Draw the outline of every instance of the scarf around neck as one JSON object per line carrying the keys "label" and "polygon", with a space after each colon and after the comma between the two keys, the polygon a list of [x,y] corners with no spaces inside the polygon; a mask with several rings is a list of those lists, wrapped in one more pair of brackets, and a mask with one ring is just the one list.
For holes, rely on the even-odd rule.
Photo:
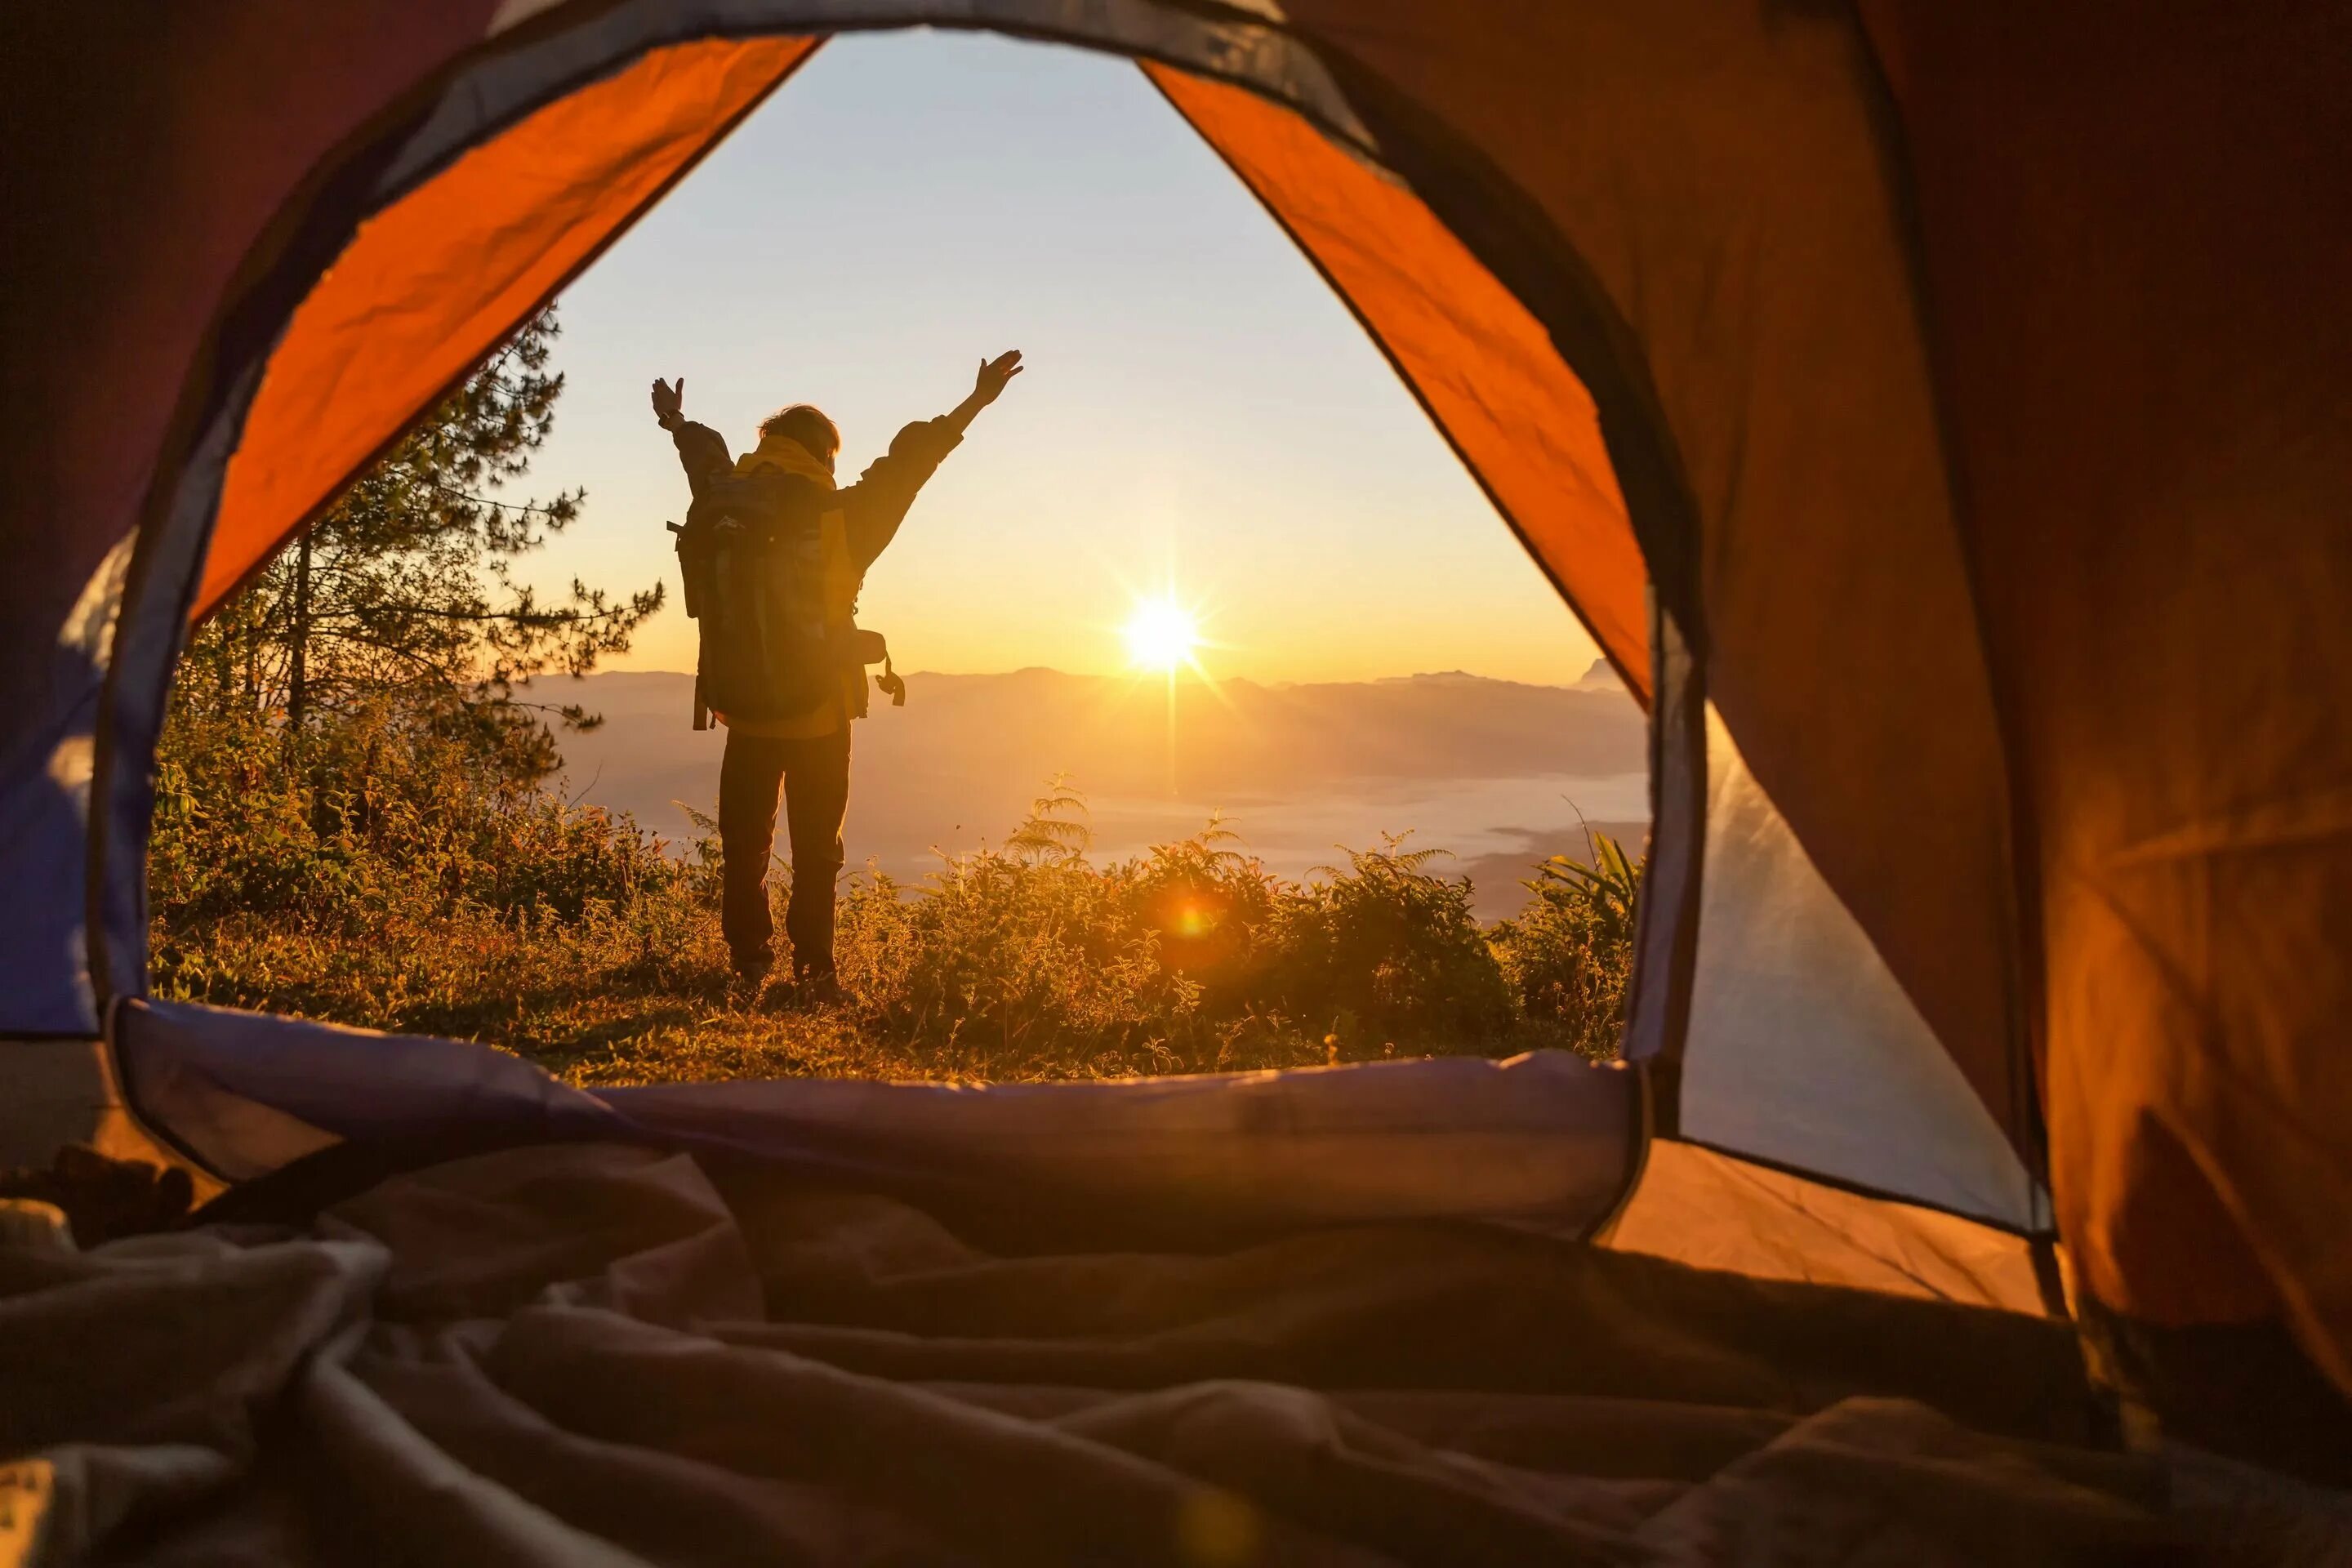
{"label": "scarf around neck", "polygon": [[829,492],[838,488],[833,474],[797,440],[784,436],[764,436],[757,448],[743,455],[734,465],[737,475],[748,475],[761,468],[770,468],[809,479]]}

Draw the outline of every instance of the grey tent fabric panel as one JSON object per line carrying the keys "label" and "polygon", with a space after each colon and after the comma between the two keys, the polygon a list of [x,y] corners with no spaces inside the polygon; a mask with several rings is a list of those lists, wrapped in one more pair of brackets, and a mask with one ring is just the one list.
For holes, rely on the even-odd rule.
{"label": "grey tent fabric panel", "polygon": [[657,47],[698,37],[785,33],[816,35],[929,27],[960,28],[1039,38],[1165,62],[1210,77],[1245,84],[1295,109],[1339,143],[1370,153],[1373,140],[1326,69],[1274,16],[1258,20],[1226,7],[1150,0],[622,0],[594,7],[575,6],[564,30],[508,54],[487,56],[438,105],[383,174],[386,186],[407,189],[446,163],[446,148],[488,108],[545,101],[550,79],[592,76]]}
{"label": "grey tent fabric panel", "polygon": [[1679,1067],[1687,1027],[1689,994],[1704,872],[1707,728],[1702,671],[1672,616],[1654,594],[1652,600],[1654,692],[1650,741],[1651,838],[1636,915],[1633,979],[1622,1049],[1626,1059],[1651,1066],[1667,1089],[1661,1099],[1662,1131],[1673,1131],[1675,1105],[1671,1076]]}
{"label": "grey tent fabric panel", "polygon": [[113,1035],[128,1098],[157,1131],[231,1180],[249,1180],[345,1138],[398,1140],[448,1131],[491,1131],[536,1140],[627,1137],[626,1125],[591,1095],[556,1081],[530,1063],[489,1047],[425,1037],[397,1036],[289,1017],[137,998],[118,1008]]}
{"label": "grey tent fabric panel", "polygon": [[599,1097],[640,1124],[676,1131],[788,1138],[805,1148],[853,1152],[874,1161],[909,1159],[975,1189],[1010,1181],[1088,1187],[1099,1201],[1183,1205],[1313,1224],[1410,1219],[1477,1219],[1569,1237],[1581,1236],[1617,1198],[1631,1150],[1634,1076],[1549,1050],[1502,1061],[1459,1058],[1150,1079],[954,1087],[835,1080],[662,1085],[603,1091]]}
{"label": "grey tent fabric panel", "polygon": [[36,727],[18,739],[13,758],[0,776],[0,1030],[10,1034],[91,1035],[99,1028],[96,994],[88,963],[88,825],[91,816],[100,695],[134,542],[127,536],[103,558],[73,603],[55,638],[48,689],[12,694],[0,709],[13,709]]}
{"label": "grey tent fabric panel", "polygon": [[44,767],[28,767],[0,787],[0,884],[7,892],[0,901],[0,1031],[12,1035],[93,1035],[100,1026],[88,964],[86,825],[93,751],[89,731],[98,706],[95,689],[85,701],[63,714]]}
{"label": "grey tent fabric panel", "polygon": [[1548,1051],[1503,1061],[1452,1058],[1155,1079],[969,1087],[814,1079],[704,1083],[583,1091],[490,1047],[178,1004],[131,1002],[119,1018],[119,1049],[131,1098],[159,1131],[231,1180],[252,1180],[343,1141],[407,1143],[421,1140],[619,1141],[754,1157],[825,1178],[971,1194],[1029,1193],[1097,1210],[1218,1216],[1254,1226],[1474,1219],[1571,1238],[1584,1232],[1617,1200],[1631,1151],[1635,1075]]}
{"label": "grey tent fabric panel", "polygon": [[1680,1099],[1680,1131],[1689,1139],[2021,1229],[2034,1228],[2040,1209],[2034,1186],[2012,1148],[1847,910],[1832,892],[1743,762],[1719,716],[1709,707],[1706,872]]}
{"label": "grey tent fabric panel", "polygon": [[[147,533],[127,575],[123,614],[112,639],[110,700],[104,706],[91,800],[92,846],[88,872],[97,886],[100,939],[89,953],[94,990],[109,997],[145,993],[150,940],[146,860],[154,805],[153,759],[169,703],[170,690],[225,474],[237,435],[235,422],[215,420],[182,473],[168,527]],[[262,374],[257,363],[229,396],[232,406],[244,408]]]}

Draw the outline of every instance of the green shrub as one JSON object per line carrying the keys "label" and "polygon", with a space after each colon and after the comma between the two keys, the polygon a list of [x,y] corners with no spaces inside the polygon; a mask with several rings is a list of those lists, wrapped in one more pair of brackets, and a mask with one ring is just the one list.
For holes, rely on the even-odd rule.
{"label": "green shrub", "polygon": [[1606,834],[1594,836],[1591,865],[1563,855],[1549,858],[1525,885],[1534,896],[1520,916],[1496,923],[1491,938],[1514,1003],[1523,1017],[1559,1027],[1566,1046],[1599,1059],[1616,1053],[1630,979],[1634,904],[1642,868]]}
{"label": "green shrub", "polygon": [[1439,851],[1404,849],[1405,836],[1388,836],[1379,849],[1348,851],[1347,868],[1327,868],[1322,879],[1277,899],[1276,942],[1282,954],[1274,980],[1286,1012],[1323,1024],[1339,1054],[1455,1051],[1487,1052],[1506,1043],[1512,1019],[1497,962],[1471,911],[1468,882],[1437,876],[1426,868]]}

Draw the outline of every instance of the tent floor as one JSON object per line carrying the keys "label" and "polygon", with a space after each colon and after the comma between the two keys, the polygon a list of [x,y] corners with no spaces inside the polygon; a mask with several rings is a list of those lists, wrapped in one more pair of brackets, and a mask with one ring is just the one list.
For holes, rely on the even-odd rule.
{"label": "tent floor", "polygon": [[2114,1452],[2066,1325],[1981,1310],[1742,1278],[1478,1225],[1331,1226],[1212,1251],[1039,1250],[1017,1212],[952,1228],[905,1202],[656,1150],[593,1143],[509,1148],[404,1173],[331,1205],[77,1249],[37,1233],[0,1243],[0,1481],[47,1538],[31,1561],[138,1561],[1465,1563],[1685,1561],[2055,1563],[2253,1549],[2258,1538],[2331,1552],[2352,1541],[2352,1517],[2289,1482],[2248,1503],[2243,1468]]}

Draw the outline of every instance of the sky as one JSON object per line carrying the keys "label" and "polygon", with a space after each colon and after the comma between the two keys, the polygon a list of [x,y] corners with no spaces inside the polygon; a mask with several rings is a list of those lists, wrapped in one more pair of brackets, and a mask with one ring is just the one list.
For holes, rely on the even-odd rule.
{"label": "sky", "polygon": [[646,402],[652,377],[685,377],[687,413],[746,447],[763,416],[790,402],[815,402],[842,426],[844,480],[881,452],[900,425],[954,406],[982,356],[1018,347],[1028,366],[938,473],[868,579],[859,621],[887,635],[899,668],[977,674],[1034,666],[1107,674],[1130,667],[1123,629],[1137,600],[1168,593],[1199,615],[1203,671],[1269,681],[1354,680],[1453,669],[1532,682],[1572,684],[1597,653],[1358,324],[1251,196],[1128,61],[968,34],[895,33],[835,39],[562,297],[556,365],[568,377],[553,430],[524,488],[586,487],[584,515],[519,574],[552,588],[577,577],[617,592],[670,581],[670,603],[608,668],[691,669],[695,632],[679,609],[667,521],[683,517],[686,483]]}

